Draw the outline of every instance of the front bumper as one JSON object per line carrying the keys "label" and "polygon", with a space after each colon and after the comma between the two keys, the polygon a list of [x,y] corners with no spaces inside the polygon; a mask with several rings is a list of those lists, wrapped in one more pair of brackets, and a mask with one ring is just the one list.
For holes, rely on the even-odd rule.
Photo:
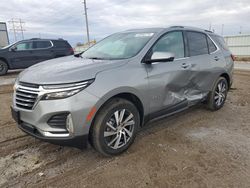
{"label": "front bumper", "polygon": [[[37,105],[32,110],[28,110],[20,108],[15,105],[15,95],[14,93],[12,111],[18,113],[18,118],[12,113],[13,118],[17,121],[18,127],[25,132],[37,138],[54,144],[72,146],[79,148],[83,148],[87,145],[89,130],[92,120],[95,114],[94,113],[91,119],[87,119],[87,117],[93,107],[98,103],[99,99],[95,96],[83,90],[75,95],[64,99],[52,100],[46,100],[38,101]],[[61,127],[49,126],[48,121],[52,116],[66,112],[71,114],[72,118],[73,128],[73,132],[69,132]]]}
{"label": "front bumper", "polygon": [[47,142],[58,145],[65,146],[75,147],[81,149],[86,148],[88,143],[88,135],[77,136],[61,137],[46,137],[41,134],[41,132],[34,126],[23,122],[20,124],[18,124],[18,127],[24,132],[34,137]]}

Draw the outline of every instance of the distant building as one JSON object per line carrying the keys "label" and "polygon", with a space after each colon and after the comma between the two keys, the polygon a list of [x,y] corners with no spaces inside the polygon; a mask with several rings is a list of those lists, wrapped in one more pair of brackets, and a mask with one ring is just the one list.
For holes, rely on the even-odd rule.
{"label": "distant building", "polygon": [[9,40],[7,28],[6,23],[2,22],[0,22],[0,48],[1,48],[8,45],[9,44]]}
{"label": "distant building", "polygon": [[239,35],[225,36],[224,38],[229,48],[233,54],[234,55],[237,57],[250,57],[250,34],[241,34]]}

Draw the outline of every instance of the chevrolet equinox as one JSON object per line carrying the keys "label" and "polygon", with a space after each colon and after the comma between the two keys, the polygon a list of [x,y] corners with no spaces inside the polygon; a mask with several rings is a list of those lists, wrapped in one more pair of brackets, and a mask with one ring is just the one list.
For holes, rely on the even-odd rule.
{"label": "chevrolet equinox", "polygon": [[233,58],[222,37],[209,31],[190,27],[173,26],[166,28],[158,28],[130,30],[114,34],[104,39],[84,52],[73,56],[64,57],[46,61],[33,66],[21,72],[15,82],[12,108],[12,116],[23,131],[37,138],[53,143],[83,148],[88,142],[99,152],[104,155],[116,155],[126,150],[133,142],[137,133],[147,122],[156,118],[168,116],[186,109],[198,103],[204,103],[210,110],[215,111],[221,108],[225,102],[228,90],[232,84]]}

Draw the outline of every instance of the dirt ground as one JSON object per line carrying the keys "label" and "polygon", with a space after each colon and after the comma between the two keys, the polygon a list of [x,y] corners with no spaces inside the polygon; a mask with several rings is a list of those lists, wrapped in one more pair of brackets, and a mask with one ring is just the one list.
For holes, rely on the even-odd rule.
{"label": "dirt ground", "polygon": [[0,187],[118,187],[188,187],[192,188],[221,187],[250,187],[250,72],[236,71],[233,87],[229,94],[224,108],[216,112],[207,111],[202,105],[184,112],[149,124],[139,135],[129,150],[120,156],[108,158],[102,157],[91,148],[82,151],[74,148],[62,147],[40,141],[21,132],[16,126],[10,115],[9,107],[11,103],[11,87],[0,88]]}

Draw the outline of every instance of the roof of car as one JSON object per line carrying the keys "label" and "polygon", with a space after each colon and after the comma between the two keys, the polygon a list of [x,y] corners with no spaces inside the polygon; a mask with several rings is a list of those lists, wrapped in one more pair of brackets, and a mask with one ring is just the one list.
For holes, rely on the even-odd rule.
{"label": "roof of car", "polygon": [[66,40],[59,38],[60,39],[55,39],[41,38],[32,38],[30,39],[25,39],[28,40],[44,40],[48,41],[46,40],[59,41],[66,41]]}
{"label": "roof of car", "polygon": [[207,30],[205,30],[200,28],[187,26],[168,26],[170,27],[160,28],[148,28],[136,29],[132,29],[125,31],[128,32],[126,31],[133,32],[152,32],[157,33],[165,30],[166,31],[173,29],[177,29],[190,30],[202,32],[208,33],[210,34],[214,32]]}

